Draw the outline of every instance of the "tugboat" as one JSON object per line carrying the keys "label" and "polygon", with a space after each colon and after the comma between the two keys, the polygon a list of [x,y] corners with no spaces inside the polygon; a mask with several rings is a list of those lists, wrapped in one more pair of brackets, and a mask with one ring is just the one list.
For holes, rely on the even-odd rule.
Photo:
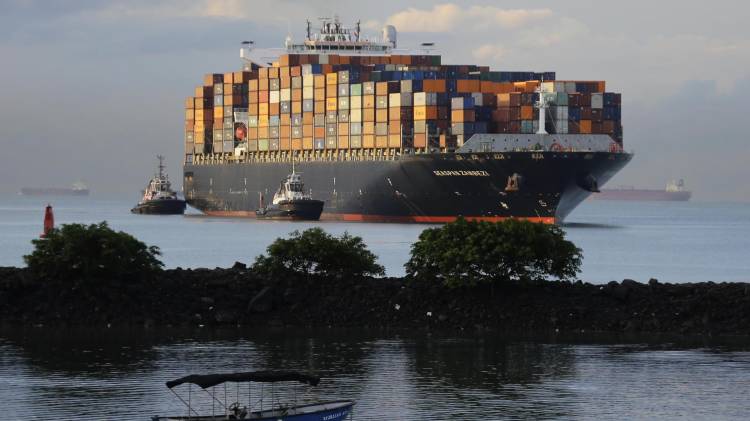
{"label": "tugboat", "polygon": [[324,202],[320,200],[316,200],[312,198],[311,194],[304,193],[304,186],[300,173],[296,173],[293,164],[292,171],[281,184],[274,196],[271,204],[264,207],[261,193],[261,209],[256,210],[256,218],[261,219],[290,220],[319,220],[324,206]]}
{"label": "tugboat", "polygon": [[159,161],[158,172],[150,181],[144,192],[143,198],[135,207],[131,209],[131,213],[140,214],[178,215],[184,213],[186,206],[185,200],[179,199],[174,191],[171,190],[171,184],[167,176],[164,171],[163,156],[157,156]]}

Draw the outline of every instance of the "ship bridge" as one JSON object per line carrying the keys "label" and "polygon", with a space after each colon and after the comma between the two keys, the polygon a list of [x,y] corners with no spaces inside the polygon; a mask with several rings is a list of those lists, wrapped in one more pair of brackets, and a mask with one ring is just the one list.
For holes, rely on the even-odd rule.
{"label": "ship bridge", "polygon": [[288,36],[285,45],[288,54],[330,54],[347,55],[360,54],[381,55],[390,54],[396,46],[396,29],[392,26],[383,27],[382,40],[372,40],[361,37],[361,26],[358,20],[354,28],[345,27],[339,20],[338,15],[333,18],[321,18],[321,25],[317,32],[313,34],[311,23],[308,19],[305,41],[296,43]]}

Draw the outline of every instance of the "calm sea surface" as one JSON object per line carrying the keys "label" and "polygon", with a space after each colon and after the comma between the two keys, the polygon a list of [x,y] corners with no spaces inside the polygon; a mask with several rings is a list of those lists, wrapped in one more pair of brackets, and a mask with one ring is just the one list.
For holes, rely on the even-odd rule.
{"label": "calm sea surface", "polygon": [[[167,390],[163,383],[187,374],[267,369],[292,369],[318,372],[323,379],[319,387],[298,390],[297,398],[324,400],[345,399],[357,400],[353,420],[466,420],[545,419],[629,420],[644,419],[747,419],[750,409],[747,393],[750,387],[750,345],[660,342],[614,340],[594,342],[558,339],[516,340],[499,336],[440,337],[421,334],[369,334],[365,332],[222,330],[54,331],[39,328],[26,331],[0,332],[0,398],[3,420],[53,419],[68,420],[146,420],[157,414],[179,415],[187,413],[178,398]],[[239,391],[232,385],[226,390],[229,403],[250,396],[257,405],[260,390],[242,385]],[[194,386],[191,390],[191,403],[211,413],[211,397]],[[188,396],[187,385],[175,389],[186,400]],[[224,387],[219,387],[215,395],[224,402]],[[290,389],[277,386],[277,391],[291,397]]]}
{"label": "calm sea surface", "polygon": [[[275,369],[293,369],[318,372],[324,379],[319,387],[300,391],[299,399],[356,399],[354,420],[643,419],[750,419],[750,341],[719,342],[680,338],[586,337],[509,338],[498,334],[434,335],[420,333],[284,330],[273,331],[240,327],[220,330],[68,330],[50,329],[0,330],[0,420],[54,419],[69,420],[145,420],[156,414],[186,414],[181,402],[164,387],[164,382],[187,374]],[[564,227],[569,237],[584,250],[583,280],[603,283],[628,277],[643,281],[653,276],[665,281],[750,281],[750,212],[744,204],[600,202],[586,202],[573,213]],[[114,227],[160,247],[167,267],[226,267],[238,260],[249,263],[275,238],[315,224],[208,218],[194,215],[179,218],[129,215],[130,201],[67,198],[53,201],[57,223],[107,221]],[[0,265],[22,265],[22,256],[32,250],[29,240],[39,235],[45,199],[11,197],[0,200]],[[425,225],[321,223],[326,230],[338,234],[346,231],[363,237],[391,275],[401,274],[411,245]],[[211,397],[193,387],[191,402],[210,412]],[[228,400],[233,402],[238,391],[230,386]],[[249,392],[244,385],[238,392],[244,398]],[[258,388],[250,394],[257,404]],[[176,391],[186,399],[186,387]],[[276,390],[290,397],[289,389]],[[223,400],[223,387],[216,395]]]}
{"label": "calm sea surface", "polygon": [[[644,282],[653,277],[663,281],[679,282],[698,281],[750,281],[750,208],[749,204],[702,203],[698,202],[629,202],[587,201],[575,210],[563,226],[569,238],[583,249],[584,261],[580,279],[594,283],[602,283],[629,278]],[[334,234],[349,233],[360,236],[377,255],[389,274],[396,276],[403,274],[403,265],[408,259],[411,245],[426,225],[323,222],[319,223],[301,223],[258,221],[249,219],[212,218],[200,216],[195,210],[186,216],[151,216],[133,215],[128,212],[135,200],[108,200],[96,198],[42,198],[8,196],[0,198],[0,266],[23,266],[22,256],[31,251],[30,239],[38,237],[42,229],[43,209],[49,199],[53,204],[57,223],[108,221],[113,228],[128,232],[146,243],[159,246],[163,253],[162,259],[167,267],[229,267],[236,261],[250,263],[275,239],[291,232],[317,225]]]}

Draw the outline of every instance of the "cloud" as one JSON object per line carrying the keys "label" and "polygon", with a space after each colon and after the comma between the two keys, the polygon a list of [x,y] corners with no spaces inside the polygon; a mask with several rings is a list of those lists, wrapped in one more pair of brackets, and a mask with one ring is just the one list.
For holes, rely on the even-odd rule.
{"label": "cloud", "polygon": [[484,30],[491,28],[514,29],[530,23],[548,18],[554,13],[549,9],[504,9],[493,6],[474,6],[463,8],[455,4],[449,3],[434,6],[431,10],[426,10],[414,8],[410,8],[391,15],[386,22],[395,26],[401,32],[446,32],[459,29]]}
{"label": "cloud", "polygon": [[484,44],[473,50],[472,51],[472,55],[475,59],[483,61],[499,61],[510,52],[507,48],[500,45],[488,44]]}

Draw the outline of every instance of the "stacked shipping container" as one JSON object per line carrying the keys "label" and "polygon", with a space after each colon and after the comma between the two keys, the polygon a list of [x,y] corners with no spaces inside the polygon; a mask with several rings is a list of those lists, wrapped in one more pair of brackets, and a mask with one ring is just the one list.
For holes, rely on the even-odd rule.
{"label": "stacked shipping container", "polygon": [[554,73],[504,72],[490,71],[488,67],[440,65],[440,56],[380,56],[296,55],[288,54],[270,67],[259,68],[253,71],[206,75],[203,83],[186,102],[186,124],[185,147],[189,161],[194,154],[233,154],[237,152],[310,151],[396,150],[411,149],[418,151],[447,150],[458,147],[475,133],[535,133],[538,129],[538,110],[535,106],[541,90],[549,103],[546,130],[551,133],[607,133],[621,144],[622,136],[620,94],[605,92],[605,82],[556,81]]}

